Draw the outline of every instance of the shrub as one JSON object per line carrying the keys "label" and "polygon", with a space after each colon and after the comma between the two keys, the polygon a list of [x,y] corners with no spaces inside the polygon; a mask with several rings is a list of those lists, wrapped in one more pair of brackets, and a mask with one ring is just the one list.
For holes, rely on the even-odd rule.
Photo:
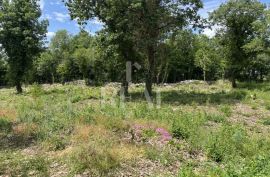
{"label": "shrub", "polygon": [[205,121],[205,119],[203,115],[199,113],[200,114],[183,114],[179,117],[176,117],[173,121],[172,127],[172,131],[173,137],[180,139],[187,139],[191,136],[195,134],[198,129]]}
{"label": "shrub", "polygon": [[237,91],[233,91],[231,94],[231,97],[234,99],[238,100],[242,100],[242,99],[246,98],[247,94],[246,91],[240,90],[235,90]]}
{"label": "shrub", "polygon": [[38,155],[34,157],[23,156],[23,155],[19,153],[15,153],[7,151],[3,152],[0,152],[0,175],[7,176],[31,176],[44,177],[48,177],[49,175],[48,164],[48,159],[43,156],[39,155]]}
{"label": "shrub", "polygon": [[210,121],[216,122],[217,123],[221,123],[226,121],[226,119],[224,115],[214,114],[206,114],[206,119]]}
{"label": "shrub", "polygon": [[174,160],[172,154],[170,154],[169,150],[164,148],[165,149],[159,149],[151,147],[152,148],[147,148],[145,152],[146,157],[149,159],[153,161],[157,161],[164,165],[168,165],[172,164]]}
{"label": "shrub", "polygon": [[227,117],[230,117],[232,114],[232,110],[230,106],[228,105],[224,105],[220,107],[220,111],[223,113],[225,113],[223,114]]}
{"label": "shrub", "polygon": [[266,119],[263,121],[263,125],[270,125],[270,119]]}
{"label": "shrub", "polygon": [[12,129],[12,123],[7,120],[0,118],[0,133],[2,131],[6,133],[10,132]]}
{"label": "shrub", "polygon": [[40,84],[34,83],[36,84],[33,84],[32,88],[30,90],[31,95],[34,97],[38,97],[44,94],[45,92]]}
{"label": "shrub", "polygon": [[208,156],[217,162],[221,162],[231,157],[240,156],[244,156],[245,151],[244,150],[245,146],[244,146],[247,141],[247,136],[245,130],[239,127],[225,125],[217,132],[212,133],[212,134],[208,139],[207,145],[206,145]]}
{"label": "shrub", "polygon": [[181,167],[180,172],[179,171],[178,177],[199,177],[199,176],[195,174],[193,170],[195,168],[191,165],[183,165],[185,166]]}
{"label": "shrub", "polygon": [[58,136],[54,135],[56,136],[53,136],[46,140],[46,146],[48,146],[48,149],[54,151],[61,150],[65,149],[68,143],[67,139],[63,137]]}
{"label": "shrub", "polygon": [[82,146],[78,148],[71,154],[70,159],[71,164],[73,173],[82,173],[87,170],[89,170],[93,176],[105,176],[111,171],[112,171],[119,166],[119,159],[113,154],[110,151],[107,146],[102,146],[93,144],[89,144],[89,145]]}

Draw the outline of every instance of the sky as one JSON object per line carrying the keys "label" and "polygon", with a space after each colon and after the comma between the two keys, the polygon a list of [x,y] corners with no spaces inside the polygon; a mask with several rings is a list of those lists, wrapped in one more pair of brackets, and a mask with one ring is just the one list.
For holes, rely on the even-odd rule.
{"label": "sky", "polygon": [[[40,4],[42,11],[42,19],[47,19],[49,20],[49,24],[47,36],[48,41],[54,36],[56,31],[63,29],[65,29],[70,33],[74,35],[78,33],[80,30],[80,28],[76,21],[71,20],[67,9],[62,1],[63,0],[40,0]],[[208,16],[208,12],[211,12],[219,7],[219,5],[227,1],[225,0],[203,0],[204,4],[204,8],[199,11],[200,15],[206,18]],[[103,25],[96,18],[95,20],[91,20],[84,30],[86,30],[93,35],[102,28]],[[215,34],[215,26],[212,30],[208,29],[207,28],[203,33],[211,37]],[[270,4],[270,0],[261,0],[261,2],[268,4]]]}

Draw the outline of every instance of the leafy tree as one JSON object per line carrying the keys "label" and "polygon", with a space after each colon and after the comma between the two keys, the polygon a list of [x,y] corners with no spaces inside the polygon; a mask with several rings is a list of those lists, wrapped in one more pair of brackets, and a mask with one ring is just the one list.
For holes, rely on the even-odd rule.
{"label": "leafy tree", "polygon": [[82,20],[88,20],[94,17],[96,17],[104,23],[108,32],[114,34],[115,44],[117,44],[120,53],[125,61],[133,61],[137,54],[134,51],[134,44],[139,44],[136,46],[141,46],[140,51],[144,51],[142,56],[146,56],[146,89],[150,96],[152,93],[152,84],[155,70],[157,46],[160,42],[162,36],[167,33],[175,29],[188,25],[190,20],[198,21],[197,10],[203,6],[200,0],[189,0],[185,1],[179,0],[175,1],[159,0],[160,1],[152,0],[147,0],[128,1],[116,0],[112,1],[108,0],[103,1],[75,0],[67,0],[67,4],[71,12],[73,18],[79,17]]}
{"label": "leafy tree", "polygon": [[[42,78],[43,82],[45,78],[46,83],[48,81],[52,83],[52,85],[55,81],[57,73],[57,69],[58,61],[55,59],[50,51],[45,51],[47,52],[43,52],[39,58],[35,61],[35,67],[37,71],[37,75]],[[50,78],[49,80],[47,79]]]}
{"label": "leafy tree", "polygon": [[218,33],[218,37],[222,38],[222,43],[228,48],[228,52],[229,76],[232,82],[232,86],[236,88],[236,80],[239,76],[242,71],[249,65],[249,55],[245,52],[243,47],[253,39],[254,39],[255,31],[252,24],[258,20],[263,17],[264,5],[259,2],[260,1],[254,0],[230,0],[223,4],[216,10],[210,14],[210,19],[217,25],[221,27]]}
{"label": "leafy tree", "polygon": [[45,36],[47,28],[48,22],[39,20],[41,15],[41,11],[39,6],[37,0],[3,0],[0,10],[0,42],[5,50],[8,57],[8,61],[10,76],[11,81],[16,85],[17,92],[20,93],[23,91],[21,86],[23,78],[25,74],[30,67],[32,63],[34,58],[41,52],[43,44],[43,40]]}
{"label": "leafy tree", "polygon": [[80,33],[73,38],[71,44],[74,49],[72,56],[73,57],[75,62],[79,69],[80,74],[82,74],[83,79],[89,84],[91,79],[93,79],[94,75],[94,63],[96,59],[96,51],[95,53],[96,48],[94,40],[86,31],[81,31]]}
{"label": "leafy tree", "polygon": [[270,67],[270,38],[269,40],[270,32],[270,25],[269,27],[270,21],[270,10],[265,10],[264,13],[263,17],[256,21],[252,24],[253,28],[255,31],[254,38],[248,43],[243,47],[246,53],[250,55],[251,60],[250,64],[248,68],[248,72],[251,77],[253,77],[253,79],[257,79],[257,75],[261,76],[260,77],[260,80],[263,80],[263,77],[269,73]]}
{"label": "leafy tree", "polygon": [[197,39],[197,46],[198,50],[196,51],[195,58],[195,65],[203,70],[203,76],[205,82],[206,80],[206,74],[212,69],[214,65],[218,65],[219,60],[213,40],[209,39],[208,37],[204,35],[200,35]]}
{"label": "leafy tree", "polygon": [[93,66],[96,58],[95,57],[95,52],[94,48],[80,48],[76,49],[73,55],[74,58],[76,63],[79,68],[80,73],[82,73],[83,79],[84,79],[88,82],[90,81],[91,77],[92,74],[93,76]]}
{"label": "leafy tree", "polygon": [[60,30],[58,31],[57,31],[54,37],[53,37],[49,46],[49,49],[53,57],[53,59],[57,64],[57,69],[56,67],[57,74],[60,78],[61,83],[75,79],[79,79],[79,69],[75,62],[73,57],[72,56],[75,47],[73,46],[72,41],[72,36],[66,31],[68,30]]}
{"label": "leafy tree", "polygon": [[169,46],[169,51],[167,55],[168,59],[167,70],[164,71],[165,75],[165,78],[168,78],[168,81],[172,82],[176,82],[181,80],[190,79],[196,77],[194,73],[196,71],[196,67],[194,64],[196,48],[195,41],[196,43],[196,35],[193,34],[191,30],[182,30],[178,31],[166,42]]}
{"label": "leafy tree", "polygon": [[111,82],[117,82],[121,81],[123,82],[122,87],[127,90],[126,91],[126,95],[128,91],[128,87],[125,87],[126,82],[124,81],[125,77],[123,77],[123,71],[125,71],[126,70],[124,61],[123,56],[119,53],[118,46],[118,45],[111,41],[114,41],[114,33],[109,33],[103,30],[102,30],[96,38],[96,53],[97,57],[95,63],[94,69],[96,74],[96,79],[98,83]]}
{"label": "leafy tree", "polygon": [[[134,62],[136,56],[134,48],[134,38],[133,40],[134,35],[132,35],[135,29],[131,22],[135,20],[133,13],[134,8],[136,3],[132,1],[114,0],[115,1],[107,0],[103,1],[87,0],[66,0],[68,6],[71,13],[71,18],[79,18],[81,24],[86,21],[90,19],[97,18],[105,24],[104,33],[109,33],[110,37],[110,40],[106,40],[109,44],[114,46],[117,45],[116,50],[119,56],[123,59],[123,63],[129,62]],[[122,88],[126,96],[128,93],[128,83],[125,77],[123,78],[123,83]],[[125,70],[121,71],[122,75],[125,76]]]}
{"label": "leafy tree", "polygon": [[8,68],[7,65],[7,58],[3,50],[2,52],[1,50],[0,55],[0,86],[3,85],[7,84],[6,83],[6,76]]}
{"label": "leafy tree", "polygon": [[50,50],[55,53],[61,55],[61,51],[62,52],[66,51],[72,48],[70,46],[71,40],[71,36],[68,32],[67,30],[60,30],[56,32],[56,33],[51,40],[49,47]]}
{"label": "leafy tree", "polygon": [[141,0],[136,3],[137,10],[136,17],[137,20],[135,25],[137,30],[137,37],[139,40],[139,45],[144,52],[147,59],[146,76],[146,89],[151,96],[152,94],[152,88],[153,78],[155,74],[154,72],[156,67],[157,57],[157,49],[164,39],[168,33],[172,32],[178,29],[181,29],[187,25],[196,26],[200,23],[200,18],[198,14],[198,10],[204,6],[200,0],[178,0],[174,1],[162,0]]}

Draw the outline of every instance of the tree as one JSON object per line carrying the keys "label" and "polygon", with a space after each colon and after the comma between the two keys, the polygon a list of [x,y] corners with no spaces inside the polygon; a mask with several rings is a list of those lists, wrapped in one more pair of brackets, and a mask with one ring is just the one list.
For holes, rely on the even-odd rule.
{"label": "tree", "polygon": [[34,58],[42,51],[43,45],[43,40],[46,35],[47,25],[48,27],[48,22],[43,20],[43,22],[39,19],[41,15],[41,11],[39,6],[37,0],[4,0],[1,7],[0,14],[0,42],[5,50],[8,57],[8,61],[10,76],[11,81],[16,85],[17,92],[20,93],[23,91],[21,86],[23,79],[24,75],[31,66]]}
{"label": "tree", "polygon": [[67,4],[71,12],[71,16],[74,18],[78,17],[83,20],[88,20],[94,17],[96,17],[104,23],[108,32],[114,34],[115,43],[118,44],[119,53],[122,55],[125,61],[134,61],[137,52],[135,53],[134,47],[141,46],[140,50],[146,58],[146,89],[151,96],[152,94],[152,86],[156,62],[156,58],[157,46],[160,42],[162,37],[166,34],[178,28],[178,29],[189,24],[190,20],[198,21],[199,19],[197,12],[202,6],[202,2],[199,0],[179,0],[175,1],[161,0],[147,0],[128,1],[116,0],[112,1],[108,0],[101,1],[77,0],[67,0]]}
{"label": "tree", "polygon": [[[258,75],[260,76],[260,80],[263,80],[263,77],[269,73],[270,65],[270,38],[269,40],[270,32],[270,25],[269,27],[270,21],[270,10],[265,10],[264,13],[263,18],[261,18],[253,23],[252,26],[255,31],[253,39],[243,47],[246,53],[250,55],[251,60],[250,64],[248,68],[249,76],[254,78],[252,79],[257,79]],[[258,74],[253,74],[256,73]]]}
{"label": "tree", "polygon": [[165,69],[165,80],[167,80],[167,77],[169,82],[175,82],[188,79],[192,79],[197,76],[194,75],[194,74],[196,66],[194,64],[196,48],[195,41],[196,43],[196,35],[191,32],[193,31],[189,30],[179,30],[165,42],[167,43],[169,47],[169,51],[167,55],[168,59],[168,61],[167,72]]}
{"label": "tree", "polygon": [[228,52],[229,76],[231,81],[234,88],[236,87],[236,80],[239,76],[242,71],[249,65],[249,55],[245,52],[243,47],[253,39],[254,39],[255,31],[252,24],[256,21],[263,17],[264,5],[259,2],[260,1],[254,0],[230,0],[223,4],[216,10],[210,14],[210,20],[212,20],[214,24],[220,26],[220,30],[218,31],[218,35],[222,40],[222,44],[228,48]]}
{"label": "tree", "polygon": [[[41,80],[45,79],[46,83],[48,81],[53,84],[55,81],[56,73],[57,75],[56,71],[58,63],[57,59],[55,59],[50,51],[45,51],[47,52],[43,52],[39,58],[35,61],[35,67],[37,71],[37,75],[43,79]],[[49,80],[47,79],[50,78]]]}
{"label": "tree", "polygon": [[173,32],[189,25],[193,27],[198,26],[200,21],[200,17],[198,14],[198,10],[204,6],[200,0],[177,0],[173,1],[163,0],[139,0],[137,4],[137,13],[136,13],[138,21],[136,21],[137,36],[139,40],[139,46],[142,46],[142,50],[145,54],[147,63],[146,72],[146,89],[150,96],[152,93],[152,88],[153,78],[155,74],[154,72],[156,67],[157,49],[159,45],[163,43],[164,39],[168,35]]}
{"label": "tree", "polygon": [[74,49],[72,56],[74,59],[76,64],[79,68],[80,74],[82,74],[83,79],[85,80],[87,84],[90,84],[90,80],[93,79],[94,73],[94,63],[96,59],[96,47],[94,41],[94,40],[86,31],[82,31],[72,39],[72,46]]}
{"label": "tree", "polygon": [[195,58],[195,65],[203,70],[203,77],[205,82],[206,80],[206,74],[211,70],[212,66],[217,64],[219,61],[218,57],[217,59],[218,54],[216,53],[216,49],[213,41],[206,36],[204,35],[199,35],[197,39],[197,46],[198,50],[196,51]]}
{"label": "tree", "polygon": [[[123,63],[129,62],[133,62],[136,58],[134,47],[134,37],[133,32],[136,30],[132,24],[132,21],[135,21],[134,14],[132,13],[134,10],[136,2],[132,1],[114,0],[115,1],[108,0],[102,1],[90,0],[66,0],[66,3],[69,9],[72,19],[78,18],[80,24],[84,24],[87,20],[96,18],[105,24],[105,29],[102,31],[105,33],[109,33],[111,40],[105,40],[111,45],[117,45],[116,50],[123,60]],[[123,76],[122,87],[123,92],[126,96],[128,93],[128,84],[127,79]],[[125,69],[122,75],[125,76]]]}
{"label": "tree", "polygon": [[6,76],[8,68],[7,65],[7,58],[3,50],[2,51],[0,47],[1,52],[0,50],[0,86],[7,84],[6,83]]}
{"label": "tree", "polygon": [[54,37],[53,37],[49,46],[49,51],[51,52],[53,59],[57,63],[57,67],[56,70],[61,82],[63,83],[74,79],[79,79],[79,69],[75,62],[73,57],[72,56],[74,49],[75,51],[75,46],[73,46],[72,41],[72,36],[66,31],[68,30],[60,30],[58,31],[57,31]]}

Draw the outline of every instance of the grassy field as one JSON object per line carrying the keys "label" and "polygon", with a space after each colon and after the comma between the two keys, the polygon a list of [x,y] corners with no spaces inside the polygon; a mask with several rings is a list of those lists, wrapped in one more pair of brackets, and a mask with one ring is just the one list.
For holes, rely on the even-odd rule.
{"label": "grassy field", "polygon": [[0,176],[38,176],[42,177],[51,176],[57,177],[62,176],[142,176],[217,177],[257,177],[270,176],[270,84],[241,84],[238,89],[231,89],[229,83],[220,81],[212,84],[197,82],[177,84],[155,87],[155,90],[160,92],[161,106],[149,105],[143,96],[143,86],[135,85],[131,86],[131,97],[123,104],[115,94],[119,88],[117,84],[110,84],[103,88],[78,85],[35,85],[27,87],[25,93],[21,95],[16,95],[14,89],[0,89]]}

